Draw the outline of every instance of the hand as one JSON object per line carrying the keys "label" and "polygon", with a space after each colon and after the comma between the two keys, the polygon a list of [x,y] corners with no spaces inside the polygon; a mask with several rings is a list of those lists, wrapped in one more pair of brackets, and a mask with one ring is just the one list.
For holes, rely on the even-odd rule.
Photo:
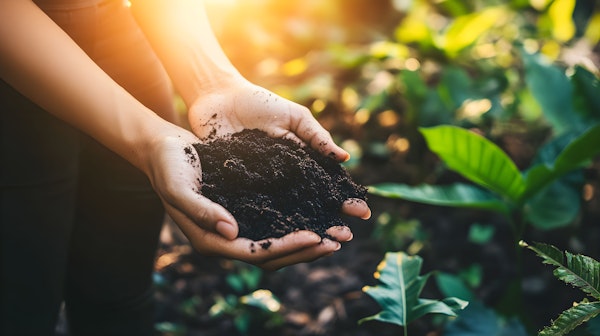
{"label": "hand", "polygon": [[[230,85],[226,89],[201,96],[191,105],[188,114],[189,122],[194,133],[201,139],[207,139],[213,137],[220,137],[247,129],[259,129],[276,138],[282,137],[292,139],[300,143],[308,144],[321,153],[332,157],[341,162],[349,159],[349,154],[344,150],[335,144],[330,135],[318,122],[307,108],[283,98],[261,87],[241,79],[234,85]],[[370,209],[364,201],[356,199],[350,199],[343,204],[342,211],[348,215],[366,219],[370,217]]]}
{"label": "hand", "polygon": [[[278,239],[270,239],[258,242],[242,238],[235,239],[238,232],[237,222],[225,208],[202,196],[199,192],[201,185],[201,168],[199,158],[192,144],[200,140],[188,132],[174,127],[169,130],[169,136],[158,137],[151,148],[149,168],[147,174],[161,199],[167,212],[182,230],[194,248],[204,254],[221,256],[241,260],[269,270],[277,269],[291,264],[310,261],[332,253],[340,248],[340,242],[352,240],[352,234],[347,227],[332,227],[327,233],[336,240],[322,239],[315,233],[308,231],[299,231]],[[262,244],[271,244],[265,249]]]}

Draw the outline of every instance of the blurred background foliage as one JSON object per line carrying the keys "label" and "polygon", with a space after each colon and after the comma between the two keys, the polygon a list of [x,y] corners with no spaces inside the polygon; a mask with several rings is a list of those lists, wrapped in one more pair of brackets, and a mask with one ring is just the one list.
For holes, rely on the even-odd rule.
{"label": "blurred background foliage", "polygon": [[[340,145],[352,154],[352,159],[345,164],[357,181],[367,186],[387,181],[408,184],[446,184],[462,179],[449,171],[429,149],[418,128],[445,124],[467,128],[488,138],[504,150],[522,172],[534,163],[549,161],[547,143],[572,138],[590,125],[600,122],[600,2],[594,0],[233,0],[204,0],[214,29],[222,45],[236,67],[248,79],[309,108]],[[373,249],[362,249],[360,239],[374,241],[377,253],[404,251],[411,255],[422,254],[427,270],[436,269],[437,290],[426,289],[429,294],[475,298],[471,310],[446,329],[447,334],[464,335],[464,329],[479,324],[482,336],[511,331],[516,335],[524,334],[522,325],[509,316],[529,314],[528,332],[544,325],[573,300],[572,292],[553,288],[554,279],[535,258],[532,264],[516,259],[507,225],[499,216],[432,208],[373,196],[370,203],[373,211],[372,227],[354,226],[355,240],[340,252],[348,251],[348,262],[322,271],[316,263],[286,268],[291,273],[296,269],[334,277],[341,267],[348,267],[336,281],[354,278],[377,265],[371,256]],[[286,306],[285,293],[268,286],[289,273],[264,274],[240,264],[227,262],[225,282],[231,295],[206,289],[187,300],[184,310],[209,321],[216,316],[238,316],[234,322],[240,334],[250,334],[253,319],[279,325],[277,314],[286,314],[286,323],[296,319],[303,328],[315,324],[327,335],[323,322],[330,306],[296,316],[301,296]],[[600,217],[600,163],[597,159],[571,194],[553,195],[549,198],[577,200],[575,211],[560,231],[533,232],[534,237],[599,259],[600,255],[600,229],[595,228]],[[530,306],[516,306],[507,287],[525,263],[522,285]],[[182,268],[180,252],[157,270],[170,279],[167,264]],[[347,326],[348,335],[363,335],[353,319]],[[161,323],[167,334],[187,334],[171,330],[178,324]],[[361,295],[349,290],[351,298],[340,299],[349,306]],[[214,280],[210,269],[198,283]],[[539,208],[552,210],[552,206],[542,202]],[[271,309],[273,301],[281,305],[281,309]],[[164,294],[178,286],[165,286]],[[275,292],[269,294],[261,289],[266,286]],[[598,327],[600,318],[589,325]],[[369,259],[372,264],[356,262]],[[354,318],[348,310],[347,320]]]}
{"label": "blurred background foliage", "polygon": [[[416,131],[417,127],[450,124],[479,129],[483,134],[498,137],[507,133],[524,134],[535,145],[552,131],[540,104],[527,87],[522,55],[540,53],[547,62],[557,64],[571,73],[577,64],[594,74],[599,72],[600,6],[596,0],[518,0],[506,1],[484,0],[374,0],[286,1],[266,0],[206,1],[215,30],[232,61],[245,76],[285,97],[308,106],[324,125],[353,156],[349,168],[360,166],[361,158],[416,164],[397,173],[396,180],[412,183],[425,181],[430,170],[423,168],[423,145]],[[505,148],[521,168],[530,154],[512,139]],[[377,174],[371,174],[364,183],[376,182]],[[557,93],[548,90],[542,93],[551,97]]]}

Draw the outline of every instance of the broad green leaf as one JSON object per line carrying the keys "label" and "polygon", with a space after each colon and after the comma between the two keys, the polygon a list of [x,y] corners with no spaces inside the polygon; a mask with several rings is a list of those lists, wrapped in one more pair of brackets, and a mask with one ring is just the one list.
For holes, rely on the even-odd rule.
{"label": "broad green leaf", "polygon": [[[555,180],[550,182],[535,193],[529,193],[525,202],[525,213],[527,220],[540,229],[553,229],[567,225],[572,222],[579,212],[581,203],[580,194],[584,181],[583,176],[581,171],[573,171],[559,177]],[[532,164],[534,167],[538,164],[543,164],[551,167],[562,152],[573,140],[577,138],[578,133],[574,131],[569,131],[561,135],[542,147],[538,152]]]}
{"label": "broad green leaf", "polygon": [[553,181],[572,170],[580,167],[600,153],[600,125],[596,125],[589,129],[580,136],[571,141],[558,156],[553,164],[544,163],[533,166],[527,173],[525,182],[526,187],[521,197],[524,200],[548,185]]}
{"label": "broad green leaf", "polygon": [[600,313],[600,302],[581,302],[562,312],[558,318],[549,326],[539,332],[538,336],[559,336],[566,335],[578,326],[583,323],[596,316]]}
{"label": "broad green leaf", "polygon": [[467,285],[460,277],[455,275],[442,272],[438,272],[435,276],[436,282],[438,287],[443,295],[455,297],[466,301],[470,301],[474,299],[474,295],[471,289]]}
{"label": "broad green leaf", "polygon": [[573,222],[579,213],[581,204],[580,189],[568,183],[562,179],[556,181],[532,196],[524,205],[525,215],[528,221],[538,228],[548,230],[563,227]]}
{"label": "broad green leaf", "polygon": [[419,296],[430,274],[419,276],[423,260],[417,256],[409,256],[401,252],[387,252],[383,261],[379,265],[374,277],[379,280],[379,285],[373,287],[367,286],[362,290],[372,297],[381,307],[382,311],[375,315],[361,319],[359,323],[371,320],[376,320],[397,325],[404,326],[426,314],[435,313],[456,316],[457,311],[465,308],[468,303],[456,298],[448,298],[442,301],[438,301],[426,299],[420,299]]}
{"label": "broad green leaf", "polygon": [[587,326],[587,332],[591,334],[593,336],[600,336],[600,316],[597,316],[588,321]]}
{"label": "broad green leaf", "polygon": [[554,275],[559,279],[579,289],[597,299],[600,299],[600,263],[592,258],[582,255],[575,255],[568,252],[563,253],[554,246],[540,243],[536,243],[531,246],[521,240],[520,245],[529,248],[542,258],[544,263],[555,266]]}
{"label": "broad green leaf", "polygon": [[440,86],[439,84],[437,91],[448,109],[455,110],[459,108],[467,99],[476,97],[476,93],[472,86],[472,80],[464,69],[452,66],[448,66],[442,70]]}
{"label": "broad green leaf", "polygon": [[595,125],[589,129],[576,139],[569,144],[557,159],[554,165],[554,170],[558,173],[562,174],[579,167],[583,165],[600,153],[600,129],[600,125]]}
{"label": "broad green leaf", "polygon": [[527,86],[535,98],[542,108],[543,114],[553,127],[556,133],[561,133],[573,127],[577,128],[581,127],[582,121],[580,117],[573,110],[573,86],[563,71],[557,67],[546,61],[538,54],[530,54],[522,52],[525,69],[525,78]]}
{"label": "broad green leaf", "polygon": [[524,327],[517,319],[513,318],[507,320],[496,314],[495,311],[485,306],[479,301],[475,301],[470,303],[468,307],[462,311],[456,319],[448,323],[444,332],[444,336],[499,336],[503,335],[520,336],[529,336]]}
{"label": "broad green leaf", "polygon": [[454,126],[439,126],[430,128],[420,128],[421,132],[424,136],[430,149],[435,153],[446,163],[448,167],[474,182],[514,201],[518,199],[525,186],[520,172],[512,160],[496,145],[487,139],[470,131]]}
{"label": "broad green leaf", "polygon": [[488,210],[508,214],[509,210],[504,202],[493,194],[474,186],[458,183],[445,186],[430,185],[424,184],[413,187],[405,184],[387,183],[375,185],[369,187],[369,192],[375,195],[391,198],[398,198],[421,203],[442,206],[473,208]]}
{"label": "broad green leaf", "polygon": [[574,93],[575,107],[578,113],[585,117],[586,119],[598,122],[600,121],[600,93],[600,79],[594,74],[582,66],[576,66],[573,74],[570,79],[574,87]]}
{"label": "broad green leaf", "polygon": [[458,17],[449,27],[442,39],[440,47],[445,50],[448,55],[453,56],[459,51],[472,44],[491,28],[498,24],[502,18],[506,17],[509,13],[506,8],[500,6],[498,7],[489,7],[474,13]]}

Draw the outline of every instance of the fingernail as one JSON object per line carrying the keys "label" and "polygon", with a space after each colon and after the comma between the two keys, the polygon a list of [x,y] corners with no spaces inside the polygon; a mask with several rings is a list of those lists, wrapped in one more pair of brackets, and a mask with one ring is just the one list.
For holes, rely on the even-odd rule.
{"label": "fingernail", "polygon": [[223,221],[218,221],[216,225],[216,231],[224,237],[231,240],[235,239],[237,235],[237,229],[233,224]]}
{"label": "fingernail", "polygon": [[324,243],[328,245],[333,245],[334,249],[334,251],[337,251],[341,249],[341,244],[339,242],[329,239],[325,238],[327,239],[323,239]]}
{"label": "fingernail", "polygon": [[371,211],[369,208],[368,211],[365,215],[360,218],[364,220],[365,220],[370,218],[371,216]]}
{"label": "fingernail", "polygon": [[350,160],[351,156],[348,152],[344,153],[347,154],[343,157],[342,162],[346,162]]}

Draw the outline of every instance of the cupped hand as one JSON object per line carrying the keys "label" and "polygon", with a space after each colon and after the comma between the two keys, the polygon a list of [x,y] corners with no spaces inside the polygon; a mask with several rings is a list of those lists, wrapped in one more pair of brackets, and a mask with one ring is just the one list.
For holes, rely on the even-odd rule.
{"label": "cupped hand", "polygon": [[[247,129],[260,129],[275,138],[288,138],[302,144],[307,144],[324,155],[329,156],[341,162],[348,160],[350,155],[343,149],[335,144],[329,132],[322,127],[307,108],[281,97],[266,89],[241,79],[235,85],[231,85],[224,89],[200,96],[190,107],[188,113],[189,122],[193,133],[202,139],[211,139],[215,137],[221,137]],[[342,207],[342,212],[348,215],[365,219],[369,218],[371,213],[369,207],[363,200],[352,199],[345,202]]]}
{"label": "cupped hand", "polygon": [[[296,232],[277,239],[272,239],[256,242],[243,238],[237,238],[238,228],[235,218],[222,206],[201,195],[201,163],[193,144],[199,141],[194,135],[173,126],[166,137],[158,135],[148,154],[150,161],[147,166],[146,172],[163,203],[168,214],[182,230],[194,248],[202,253],[241,260],[269,270],[277,269],[292,264],[314,260],[332,253],[340,248],[340,243],[352,240],[352,234],[347,227],[332,227],[327,233],[334,239],[323,239],[313,232],[305,231]],[[345,206],[355,212],[364,213],[366,205],[349,200]]]}

